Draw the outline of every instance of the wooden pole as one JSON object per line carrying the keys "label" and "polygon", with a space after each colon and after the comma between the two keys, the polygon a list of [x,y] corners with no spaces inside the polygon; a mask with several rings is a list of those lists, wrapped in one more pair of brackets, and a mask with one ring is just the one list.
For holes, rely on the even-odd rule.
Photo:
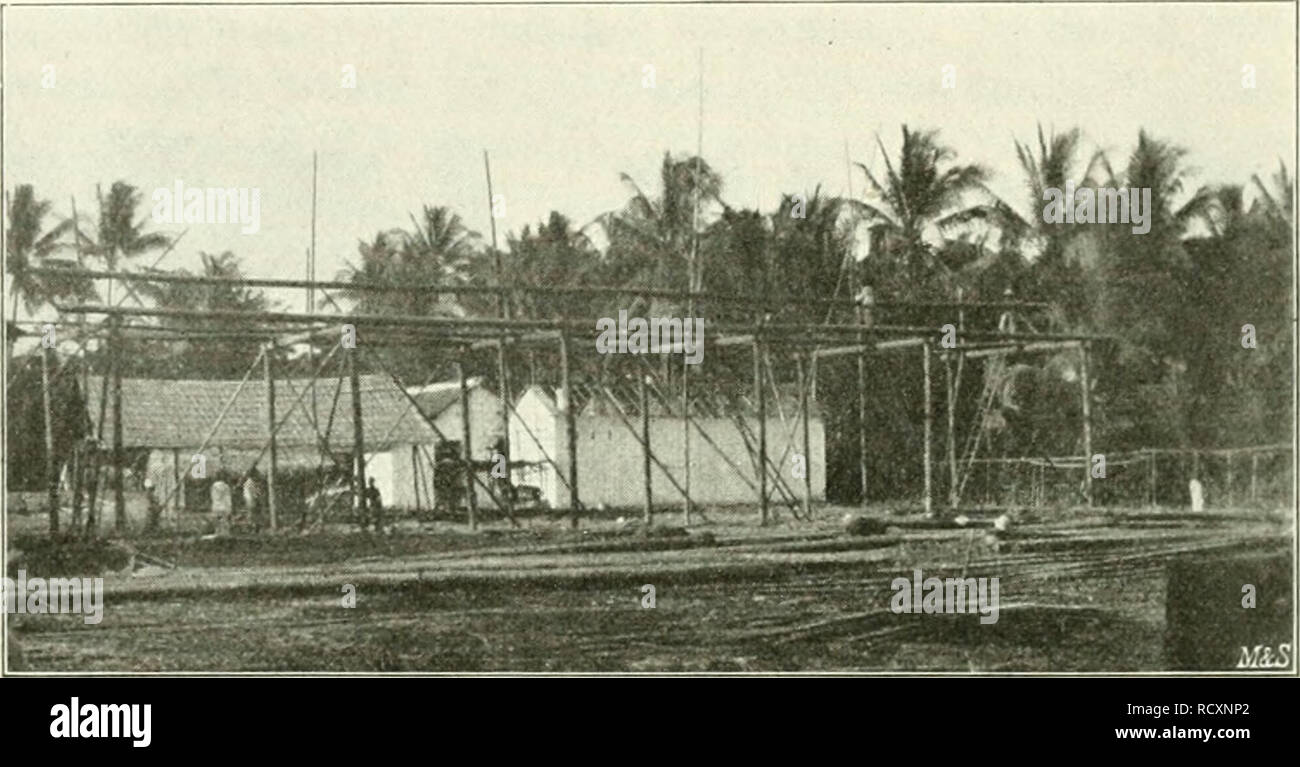
{"label": "wooden pole", "polygon": [[564,412],[567,442],[569,502],[571,517],[571,527],[577,529],[579,522],[579,513],[580,503],[578,487],[578,462],[576,416],[576,409],[573,403],[573,392],[570,374],[570,363],[567,337],[563,333],[560,337],[560,360],[561,386],[565,395]]}
{"label": "wooden pole", "polygon": [[947,397],[946,420],[947,432],[946,436],[947,456],[949,468],[949,508],[955,508],[957,504],[958,471],[955,438],[956,406],[956,391],[951,357],[945,354],[944,358],[946,381]]}
{"label": "wooden pole", "polygon": [[84,440],[75,444],[71,454],[70,475],[72,483],[71,514],[70,529],[74,532],[79,531],[82,525],[82,508],[81,503],[84,479],[85,457]]}
{"label": "wooden pole", "polygon": [[802,441],[804,460],[804,478],[803,510],[806,519],[811,519],[812,492],[812,480],[811,475],[813,467],[811,448],[810,428],[809,389],[810,383],[802,356],[796,356],[796,360],[800,398],[800,416],[802,423]]}
{"label": "wooden pole", "polygon": [[1253,452],[1251,459],[1251,488],[1250,492],[1251,502],[1253,503],[1257,502],[1257,482],[1258,454]]}
{"label": "wooden pole", "polygon": [[358,349],[354,347],[347,350],[351,395],[353,430],[353,461],[354,505],[362,531],[366,530],[369,519],[366,497],[367,485],[365,471],[365,456],[362,403],[360,387],[360,377],[357,361]]}
{"label": "wooden pole", "polygon": [[1232,507],[1234,499],[1233,492],[1233,480],[1234,476],[1233,467],[1233,453],[1227,453],[1225,457],[1227,463],[1226,474],[1226,494],[1227,506]]}
{"label": "wooden pole", "polygon": [[460,391],[460,398],[462,429],[462,465],[465,476],[464,480],[468,514],[468,519],[471,530],[477,530],[477,501],[475,485],[475,475],[472,458],[471,425],[469,391],[465,375],[463,360],[458,357],[455,363]]}
{"label": "wooden pole", "polygon": [[1150,505],[1154,508],[1157,504],[1156,498],[1157,492],[1157,478],[1156,453],[1153,451],[1149,451],[1149,487]]}
{"label": "wooden pole", "polygon": [[[862,508],[866,508],[869,499],[867,422],[868,418],[867,397],[866,351],[860,351],[857,356],[858,421],[859,425],[858,443],[861,499]],[[869,328],[873,323],[871,304],[872,297],[868,286],[864,296],[865,302],[858,305],[857,314],[858,324]],[[856,288],[856,266],[850,255],[850,294],[856,302],[857,297],[853,292]],[[858,341],[865,348],[866,338],[864,334],[859,334]]]}
{"label": "wooden pole", "polygon": [[[688,272],[687,288],[688,292],[686,323],[691,323],[695,315],[695,292],[701,287],[699,283],[700,275],[698,264],[700,190],[700,163],[702,158],[703,108],[703,47],[698,50],[698,73],[697,150],[694,163],[694,173],[692,193],[692,242]],[[690,365],[686,362],[687,354],[683,348],[682,385],[682,398],[684,481],[683,503],[684,507],[684,524],[689,526],[692,522],[691,480],[692,476],[691,455],[691,443],[692,437],[689,410],[689,395],[688,382]],[[698,345],[702,339],[696,339]]]}
{"label": "wooden pole", "polygon": [[[691,459],[691,426],[689,409],[690,405],[688,383],[690,366],[686,361],[687,354],[683,348],[682,385],[682,395],[681,399],[683,434],[684,484],[683,506],[684,512],[684,524],[689,527],[692,523],[691,476],[692,472]],[[691,322],[694,315],[692,299],[685,322]],[[696,343],[701,342],[697,339]]]}
{"label": "wooden pole", "polygon": [[47,485],[47,501],[49,512],[49,531],[52,536],[59,532],[59,501],[57,465],[53,427],[52,398],[50,372],[50,360],[53,350],[43,345],[41,359],[43,406],[46,457],[45,466]]}
{"label": "wooden pole", "polygon": [[1084,482],[1086,505],[1091,508],[1093,504],[1093,493],[1091,467],[1093,454],[1092,450],[1091,429],[1091,401],[1088,366],[1089,358],[1089,348],[1086,343],[1080,345],[1080,379],[1082,402],[1082,433],[1084,456]]}
{"label": "wooden pole", "polygon": [[[505,484],[507,488],[513,488],[510,464],[510,415],[511,409],[509,375],[506,354],[504,332],[497,343],[498,395],[501,401],[500,413],[502,433],[501,445],[505,466]],[[504,271],[502,255],[498,247],[493,204],[493,192],[488,151],[483,151],[488,200],[488,208],[491,231],[491,243],[493,251],[495,281],[497,288],[496,298],[498,319],[510,320],[510,311],[504,286]],[[513,519],[513,503],[509,490],[502,500],[505,507],[507,516]]]}
{"label": "wooden pole", "polygon": [[857,403],[859,431],[858,440],[861,504],[864,509],[868,503],[868,458],[867,435],[867,398],[866,375],[866,357],[864,352],[860,352],[857,356]]}
{"label": "wooden pole", "polygon": [[759,433],[757,463],[759,474],[760,525],[765,527],[768,523],[767,460],[766,399],[766,392],[761,373],[762,350],[760,340],[756,334],[753,344],[754,386],[757,404]]}
{"label": "wooden pole", "polygon": [[267,483],[267,504],[269,529],[273,532],[277,530],[278,508],[277,504],[276,477],[278,470],[278,449],[276,431],[276,412],[275,389],[271,358],[274,346],[267,344],[262,353],[265,384],[267,390],[266,403],[267,427],[269,441]]}
{"label": "wooden pole", "polygon": [[923,467],[924,491],[923,502],[924,510],[927,515],[931,514],[933,509],[932,482],[932,433],[933,421],[931,387],[931,347],[928,340],[922,348],[924,387],[923,395],[924,405],[924,456]]}
{"label": "wooden pole", "polygon": [[179,518],[180,510],[184,507],[185,501],[184,485],[180,469],[179,456],[179,449],[174,447],[172,451],[173,463],[172,471],[173,477],[173,490],[171,504],[174,518]]}
{"label": "wooden pole", "polygon": [[648,374],[640,377],[640,406],[642,421],[642,445],[645,499],[644,504],[644,522],[647,532],[652,524],[653,513],[650,429],[648,385]]}
{"label": "wooden pole", "polygon": [[417,519],[422,512],[420,492],[419,469],[417,454],[418,452],[418,446],[413,444],[411,447],[411,462],[413,489]]}
{"label": "wooden pole", "polygon": [[[315,303],[316,251],[317,188],[318,166],[318,150],[313,150],[312,196],[310,249],[308,256],[308,277],[309,285],[306,290],[306,314],[314,314],[316,310]],[[311,388],[312,418],[313,423],[319,422],[318,409],[318,402],[316,392],[316,376],[313,376],[309,384]],[[315,370],[316,348],[314,339],[309,339],[308,348],[308,359],[309,369]]]}
{"label": "wooden pole", "polygon": [[123,442],[122,393],[122,368],[121,359],[124,353],[120,330],[121,318],[114,317],[111,321],[111,330],[112,342],[110,348],[112,375],[113,441],[112,448],[114,503],[115,515],[114,530],[121,535],[126,530],[126,516],[123,473],[125,459]]}

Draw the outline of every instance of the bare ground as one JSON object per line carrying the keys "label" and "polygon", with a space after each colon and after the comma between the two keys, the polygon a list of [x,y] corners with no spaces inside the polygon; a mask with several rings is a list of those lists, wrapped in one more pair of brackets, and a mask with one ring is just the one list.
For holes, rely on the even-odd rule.
{"label": "bare ground", "polygon": [[[1290,535],[1277,520],[1257,515],[1207,515],[1194,519],[1138,513],[1094,515],[1062,511],[1017,526],[994,543],[980,530],[937,528],[928,521],[890,517],[884,535],[851,538],[838,532],[842,509],[827,508],[811,523],[784,518],[768,528],[756,528],[754,510],[709,510],[709,523],[678,531],[680,514],[662,514],[652,535],[609,520],[585,522],[583,530],[571,531],[566,520],[529,519],[519,530],[498,523],[477,532],[446,524],[423,530],[411,523],[393,536],[366,536],[339,529],[317,534],[210,541],[178,536],[128,542],[139,553],[134,572],[106,574],[104,622],[93,626],[72,615],[10,615],[10,627],[23,652],[21,664],[10,658],[10,671],[188,672],[673,671],[1150,671],[1164,669],[1164,566],[1172,559],[1237,548],[1276,547]],[[915,567],[928,576],[1000,577],[1001,610],[997,624],[981,625],[976,614],[893,614],[889,608],[893,578],[910,578]],[[643,608],[643,584],[655,586],[655,608]],[[356,587],[356,608],[343,607],[345,583]],[[141,570],[146,560],[164,560],[176,569]]]}

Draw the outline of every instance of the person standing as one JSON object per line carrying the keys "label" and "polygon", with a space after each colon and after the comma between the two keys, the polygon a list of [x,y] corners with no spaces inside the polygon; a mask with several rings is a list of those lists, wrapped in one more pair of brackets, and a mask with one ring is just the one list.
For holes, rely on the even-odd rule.
{"label": "person standing", "polygon": [[369,518],[373,521],[375,532],[383,532],[383,511],[382,496],[376,484],[375,478],[373,476],[368,479],[368,486],[365,491],[364,495]]}
{"label": "person standing", "polygon": [[231,531],[232,497],[232,487],[219,476],[212,484],[210,491],[212,513],[214,518],[216,534],[222,536],[229,535]]}
{"label": "person standing", "polygon": [[263,494],[256,468],[255,467],[248,472],[242,487],[245,509],[255,530],[260,531],[262,519],[262,500]]}
{"label": "person standing", "polygon": [[143,484],[147,506],[146,529],[147,532],[156,532],[160,526],[160,522],[162,510],[162,503],[160,502],[155,484],[151,477],[145,477]]}

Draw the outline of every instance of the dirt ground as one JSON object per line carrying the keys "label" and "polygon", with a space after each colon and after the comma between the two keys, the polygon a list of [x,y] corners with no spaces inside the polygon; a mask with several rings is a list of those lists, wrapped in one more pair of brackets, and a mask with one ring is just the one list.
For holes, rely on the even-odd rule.
{"label": "dirt ground", "polygon": [[[776,523],[760,529],[755,509],[713,509],[686,530],[679,512],[659,515],[649,535],[632,519],[587,520],[575,531],[564,518],[528,518],[517,529],[496,521],[473,533],[463,525],[402,523],[392,535],[365,535],[347,529],[214,540],[178,534],[125,542],[133,563],[105,576],[104,619],[96,626],[72,615],[10,615],[9,626],[23,658],[10,657],[9,671],[230,672],[483,672],[1152,671],[1165,669],[1165,567],[1171,560],[1233,550],[1289,547],[1291,531],[1279,517],[1254,514],[1087,513],[1069,509],[1021,519],[994,540],[986,529],[940,527],[930,520],[874,512],[886,526],[882,534],[857,537],[842,533],[843,508],[822,507],[811,522],[794,520],[786,511]],[[928,577],[997,577],[1000,581],[1000,620],[983,626],[977,614],[893,614],[890,583],[918,568]],[[654,607],[643,606],[646,585],[654,587]],[[350,587],[355,591],[355,607],[343,606]],[[10,547],[21,525],[9,525]]]}

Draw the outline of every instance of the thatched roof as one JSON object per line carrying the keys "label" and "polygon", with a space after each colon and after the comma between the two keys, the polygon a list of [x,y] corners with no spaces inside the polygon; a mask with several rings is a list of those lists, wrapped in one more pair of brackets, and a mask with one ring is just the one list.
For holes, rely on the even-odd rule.
{"label": "thatched roof", "polygon": [[[212,429],[228,400],[236,398],[208,444],[232,449],[245,448],[258,449],[267,442],[267,388],[263,380],[249,380],[238,394],[240,381],[122,379],[123,443],[127,448],[196,449]],[[375,375],[360,377],[363,433],[366,450],[383,449],[405,444],[430,444],[437,441],[434,433],[399,387],[388,377]],[[305,379],[275,381],[276,421],[287,419],[277,433],[277,444],[286,448],[318,446],[320,440],[312,422],[312,394],[303,394],[311,382]],[[314,384],[318,432],[326,436],[331,451],[346,451],[352,448],[353,432],[350,380],[320,379]],[[92,423],[98,422],[101,378],[91,376],[88,403]],[[113,444],[112,396],[108,397],[104,425],[104,444]],[[302,401],[294,407],[301,393]]]}

